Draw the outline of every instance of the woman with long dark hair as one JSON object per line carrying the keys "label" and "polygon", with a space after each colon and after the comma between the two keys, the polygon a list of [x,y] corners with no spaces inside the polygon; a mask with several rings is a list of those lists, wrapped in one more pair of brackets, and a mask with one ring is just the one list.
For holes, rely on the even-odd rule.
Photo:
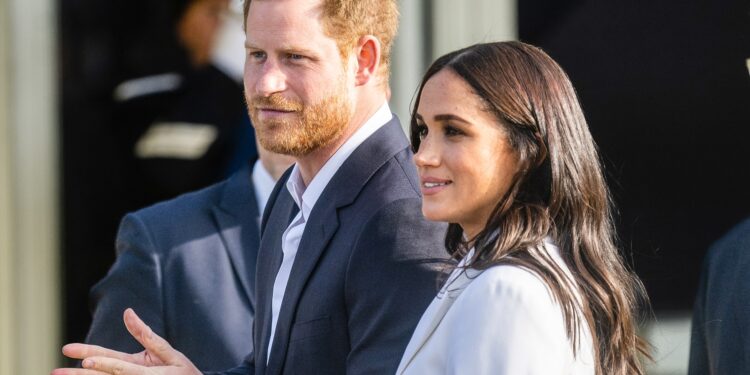
{"label": "woman with long dark hair", "polygon": [[644,374],[640,356],[647,355],[647,345],[636,333],[637,308],[648,301],[639,279],[625,266],[619,254],[612,221],[612,206],[597,152],[573,88],[566,74],[550,57],[537,48],[517,41],[474,45],[442,56],[430,67],[421,83],[411,121],[411,137],[424,198],[422,211],[429,220],[450,222],[445,247],[459,263],[423,316],[403,356],[397,374]]}

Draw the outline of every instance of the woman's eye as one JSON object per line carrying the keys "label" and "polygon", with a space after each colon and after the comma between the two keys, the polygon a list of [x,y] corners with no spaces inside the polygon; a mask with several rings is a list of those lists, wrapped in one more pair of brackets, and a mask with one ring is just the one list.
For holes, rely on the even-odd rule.
{"label": "woman's eye", "polygon": [[428,130],[427,126],[423,125],[418,125],[417,128],[417,133],[421,141],[422,140],[427,136]]}
{"label": "woman's eye", "polygon": [[455,136],[464,134],[462,131],[455,127],[448,125],[446,125],[444,129],[445,135],[450,137],[451,136]]}

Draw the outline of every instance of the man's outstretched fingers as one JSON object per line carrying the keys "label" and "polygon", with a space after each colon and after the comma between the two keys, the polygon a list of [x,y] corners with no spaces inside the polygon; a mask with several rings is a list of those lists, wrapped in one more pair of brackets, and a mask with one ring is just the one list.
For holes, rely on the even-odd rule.
{"label": "man's outstretched fingers", "polygon": [[75,359],[82,359],[93,356],[103,356],[128,361],[132,361],[135,359],[132,355],[125,353],[101,347],[101,346],[74,343],[63,346],[62,351],[65,356]]}
{"label": "man's outstretched fingers", "polygon": [[89,369],[75,368],[60,368],[52,371],[50,375],[109,375],[106,373]]}
{"label": "man's outstretched fingers", "polygon": [[121,375],[146,375],[146,368],[117,359],[104,357],[90,357],[83,360],[82,364],[85,369],[92,370],[106,374]]}
{"label": "man's outstretched fingers", "polygon": [[161,337],[153,332],[150,327],[144,323],[130,307],[124,311],[124,321],[127,329],[130,333],[148,352],[152,354],[165,364],[180,364],[182,357],[180,353],[171,347],[169,343]]}

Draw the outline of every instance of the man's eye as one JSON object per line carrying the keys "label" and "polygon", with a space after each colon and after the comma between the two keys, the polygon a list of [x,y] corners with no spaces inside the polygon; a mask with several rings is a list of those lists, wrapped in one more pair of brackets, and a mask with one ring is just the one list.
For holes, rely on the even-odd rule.
{"label": "man's eye", "polygon": [[252,51],[254,52],[250,52],[249,55],[250,57],[257,60],[261,60],[265,58],[265,53],[261,51]]}
{"label": "man's eye", "polygon": [[301,60],[305,58],[303,55],[297,54],[289,54],[288,57],[291,60]]}

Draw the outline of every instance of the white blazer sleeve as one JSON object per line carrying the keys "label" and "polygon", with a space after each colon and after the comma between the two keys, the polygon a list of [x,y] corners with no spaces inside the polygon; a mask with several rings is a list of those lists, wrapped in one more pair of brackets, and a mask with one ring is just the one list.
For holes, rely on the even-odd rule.
{"label": "white blazer sleeve", "polygon": [[456,321],[451,321],[448,325],[450,339],[446,374],[569,374],[573,360],[571,344],[566,335],[561,310],[554,301],[541,279],[525,269],[512,266],[496,266],[485,271],[469,284],[453,305],[456,314],[451,314]]}

